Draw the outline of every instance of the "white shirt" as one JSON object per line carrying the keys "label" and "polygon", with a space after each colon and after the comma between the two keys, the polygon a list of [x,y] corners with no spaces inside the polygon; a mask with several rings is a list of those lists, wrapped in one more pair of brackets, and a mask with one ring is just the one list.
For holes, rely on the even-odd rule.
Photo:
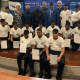
{"label": "white shirt", "polygon": [[[42,27],[42,34],[45,35],[46,33],[46,28],[44,27]],[[35,30],[35,35],[37,35],[37,29],[41,27],[37,27]]]}
{"label": "white shirt", "polygon": [[62,27],[60,33],[64,35],[66,39],[70,39],[73,33],[73,29],[69,28],[68,32],[65,27]]}
{"label": "white shirt", "polygon": [[27,39],[23,36],[22,38],[21,36],[20,43],[20,44],[23,43],[27,44],[27,48],[30,48],[32,45],[33,38],[28,37]]}
{"label": "white shirt", "polygon": [[38,38],[38,36],[35,36],[32,44],[34,45],[35,44],[37,48],[44,48],[46,44],[45,45],[47,38],[47,37],[43,35],[41,38]]}
{"label": "white shirt", "polygon": [[71,11],[67,9],[65,12],[65,10],[61,11],[60,16],[62,19],[61,21],[62,27],[65,27],[66,22],[68,19],[72,27],[71,13]]}
{"label": "white shirt", "polygon": [[2,38],[7,37],[8,37],[8,32],[10,32],[10,27],[7,25],[6,24],[3,28],[2,25],[0,25],[0,37],[4,37]]}
{"label": "white shirt", "polygon": [[53,37],[48,38],[48,40],[46,42],[46,46],[49,47],[50,45],[50,49],[56,51],[62,51],[62,48],[66,46],[65,45],[64,41],[62,37],[58,36],[58,39],[56,40],[53,39]]}
{"label": "white shirt", "polygon": [[80,19],[80,11],[76,12],[74,12],[71,17],[72,17],[72,21],[76,21]]}
{"label": "white shirt", "polygon": [[21,29],[17,27],[17,30],[14,29],[14,27],[10,29],[10,34],[12,34],[14,38],[16,38],[20,37],[21,33]]}
{"label": "white shirt", "polygon": [[47,29],[47,33],[49,33],[50,38],[52,35],[52,33],[53,29],[58,29],[58,30],[60,34],[60,30],[59,27],[55,25],[54,28],[52,28],[50,25]]}
{"label": "white shirt", "polygon": [[2,18],[5,19],[5,23],[6,22],[10,25],[12,25],[13,20],[13,16],[9,13],[4,12],[2,15]]}
{"label": "white shirt", "polygon": [[77,26],[75,29],[74,27],[73,33],[75,34],[79,34],[80,36],[80,31]]}
{"label": "white shirt", "polygon": [[2,16],[3,12],[1,10],[0,12],[0,19],[2,19]]}
{"label": "white shirt", "polygon": [[30,32],[28,33],[33,33],[34,29],[33,31],[32,27],[30,27],[27,29],[25,28],[27,27],[23,27],[22,30],[22,34],[24,34],[24,30],[27,30]]}

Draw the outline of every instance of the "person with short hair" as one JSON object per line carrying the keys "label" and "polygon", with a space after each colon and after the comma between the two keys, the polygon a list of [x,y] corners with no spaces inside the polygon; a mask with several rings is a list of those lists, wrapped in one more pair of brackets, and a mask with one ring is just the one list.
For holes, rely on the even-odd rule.
{"label": "person with short hair", "polygon": [[[42,30],[43,29],[39,28],[37,30],[37,36],[35,36],[32,44],[33,44],[33,48],[31,49],[39,49],[40,63],[40,69],[39,74],[39,78],[42,78],[43,76],[43,71],[45,68],[44,58],[46,57],[45,49],[45,45],[47,38],[47,37],[42,34]],[[34,61],[32,59],[32,51],[30,57],[31,62],[30,63],[30,67],[33,68],[34,66]]]}
{"label": "person with short hair", "polygon": [[62,37],[59,36],[59,32],[58,29],[53,29],[53,36],[49,38],[48,39],[46,42],[46,53],[47,59],[45,59],[45,67],[46,65],[45,69],[46,67],[45,71],[46,71],[45,77],[46,79],[50,79],[51,78],[50,69],[50,63],[49,62],[50,58],[50,54],[55,55],[59,56],[58,57],[57,60],[58,66],[56,79],[58,80],[62,80],[62,76],[65,63],[65,59],[64,55],[65,51],[65,43]]}
{"label": "person with short hair", "polygon": [[[10,31],[10,27],[7,25],[5,25],[5,19],[1,19],[0,32],[0,42],[6,40],[7,42],[7,49],[10,49],[10,43],[9,45],[10,36],[10,34],[8,38],[8,34]],[[5,46],[5,45],[4,44],[4,46]]]}
{"label": "person with short hair", "polygon": [[[20,45],[24,44],[25,45],[24,48],[26,48],[26,53],[20,52],[19,53],[17,56],[17,60],[18,68],[19,70],[18,75],[24,75],[25,76],[27,72],[27,70],[26,70],[28,66],[29,61],[29,57],[32,47],[31,48],[33,39],[29,37],[29,31],[28,30],[24,30],[24,35],[25,36],[21,37],[20,41]],[[21,61],[23,57],[24,55],[24,69],[22,71],[21,65]]]}
{"label": "person with short hair", "polygon": [[75,13],[74,11],[71,17],[72,17],[72,19],[73,27],[71,28],[73,28],[77,27],[80,20],[80,16],[79,5],[77,5],[73,8],[75,8]]}
{"label": "person with short hair", "polygon": [[23,25],[22,27],[22,17],[23,11],[21,9],[20,11],[21,5],[20,3],[17,3],[15,7],[16,7],[16,10],[13,11],[13,21],[16,21],[18,26],[18,27],[22,29]]}
{"label": "person with short hair", "polygon": [[12,14],[9,13],[9,7],[5,7],[5,11],[2,15],[2,19],[5,19],[6,24],[10,26],[11,29],[12,27],[13,18]]}

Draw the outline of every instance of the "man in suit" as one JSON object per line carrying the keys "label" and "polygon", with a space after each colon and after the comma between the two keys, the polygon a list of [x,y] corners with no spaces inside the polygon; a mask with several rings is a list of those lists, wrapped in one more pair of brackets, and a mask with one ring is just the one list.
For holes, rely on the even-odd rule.
{"label": "man in suit", "polygon": [[52,2],[50,2],[50,10],[47,11],[45,21],[45,25],[46,27],[50,26],[50,22],[54,20],[55,21],[55,25],[59,26],[59,11],[56,9],[54,9],[54,6]]}
{"label": "man in suit", "polygon": [[26,12],[23,13],[22,18],[22,23],[24,27],[27,21],[28,22],[31,24],[29,25],[33,27],[33,23],[32,14],[30,11],[30,6],[28,5],[26,5]]}
{"label": "man in suit", "polygon": [[42,21],[43,23],[43,14],[41,10],[39,10],[39,4],[36,4],[35,8],[37,9],[33,11],[33,25],[34,31],[36,27],[38,27],[39,22]]}

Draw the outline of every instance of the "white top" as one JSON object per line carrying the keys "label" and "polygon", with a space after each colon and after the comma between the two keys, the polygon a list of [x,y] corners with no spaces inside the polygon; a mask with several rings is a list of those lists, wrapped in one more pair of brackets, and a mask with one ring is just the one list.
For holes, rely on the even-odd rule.
{"label": "white top", "polygon": [[21,36],[20,43],[20,44],[23,43],[27,44],[27,48],[30,48],[32,45],[33,38],[28,37],[27,39],[23,36],[22,38]]}
{"label": "white top", "polygon": [[10,25],[12,25],[13,20],[13,16],[9,13],[4,12],[2,15],[2,18],[5,19],[5,23],[6,22]]}
{"label": "white top", "polygon": [[10,27],[7,25],[6,24],[3,28],[2,25],[0,25],[0,37],[4,37],[2,38],[7,37],[8,37],[8,32],[10,32]]}
{"label": "white top", "polygon": [[60,33],[64,35],[66,39],[70,39],[73,33],[73,29],[69,28],[68,32],[65,27],[62,27]]}
{"label": "white top", "polygon": [[41,38],[38,38],[38,36],[36,36],[35,35],[34,40],[32,44],[35,44],[37,48],[44,48],[46,44],[45,45],[47,38],[47,37],[43,35]]}
{"label": "white top", "polygon": [[66,27],[65,26],[67,19],[69,21],[71,26],[72,26],[72,20],[71,15],[71,11],[67,9],[65,12],[65,10],[61,11],[60,16],[62,18],[61,23],[62,27]]}
{"label": "white top", "polygon": [[48,48],[49,46],[51,50],[58,51],[62,51],[62,48],[65,47],[65,43],[62,37],[58,36],[58,39],[56,40],[53,39],[53,37],[51,37],[46,41],[46,45]]}
{"label": "white top", "polygon": [[47,29],[47,33],[49,33],[50,38],[52,35],[52,33],[53,29],[58,29],[58,30],[60,34],[60,30],[59,27],[55,25],[54,28],[52,28],[50,25]]}
{"label": "white top", "polygon": [[[42,27],[42,34],[45,35],[46,33],[46,28],[44,27]],[[37,29],[41,27],[37,27],[35,30],[35,35],[37,35]]]}
{"label": "white top", "polygon": [[3,12],[1,10],[0,12],[0,19],[2,19],[2,16]]}
{"label": "white top", "polygon": [[74,27],[73,33],[75,34],[79,34],[80,36],[80,31],[77,26],[75,29]]}
{"label": "white top", "polygon": [[75,11],[72,15],[72,21],[76,21],[80,19],[80,11],[76,12]]}
{"label": "white top", "polygon": [[25,28],[27,27],[23,27],[22,30],[22,34],[24,34],[24,30],[27,30],[30,32],[28,33],[33,33],[34,29],[33,31],[32,27],[30,27],[27,29]]}
{"label": "white top", "polygon": [[17,30],[13,29],[15,28],[13,26],[10,30],[10,34],[12,34],[14,38],[16,38],[20,37],[21,33],[21,29],[17,27]]}
{"label": "white top", "polygon": [[71,16],[71,11],[67,9],[65,12],[65,10],[61,11],[60,16],[61,18],[62,16],[62,20],[69,20]]}

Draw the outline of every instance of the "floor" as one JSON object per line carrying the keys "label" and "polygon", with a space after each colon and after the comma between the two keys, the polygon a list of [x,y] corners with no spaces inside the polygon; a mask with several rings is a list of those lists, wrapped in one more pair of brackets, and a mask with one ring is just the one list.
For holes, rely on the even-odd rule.
{"label": "floor", "polygon": [[[0,73],[0,80],[24,80],[24,79],[21,78],[23,77],[19,77],[18,79],[17,73],[19,72],[15,71],[9,70],[2,68],[0,68],[0,72],[4,72],[4,74],[2,73]],[[75,78],[71,77],[73,78],[69,77],[71,78],[67,77],[63,77],[63,80],[80,80],[80,78]],[[39,80],[39,79],[27,79],[28,74],[27,73],[26,78],[25,80]],[[5,73],[8,74],[4,76],[6,77],[7,75],[7,78],[5,79],[3,79],[3,77]],[[14,75],[15,73],[16,77],[12,77],[12,74]],[[56,80],[54,76],[51,80]],[[11,76],[9,76],[8,72],[9,74],[10,72]],[[36,75],[36,78],[39,76],[37,75]],[[8,79],[9,77],[10,79]],[[42,78],[41,80],[43,80]],[[13,79],[11,79],[11,78],[12,78]]]}

